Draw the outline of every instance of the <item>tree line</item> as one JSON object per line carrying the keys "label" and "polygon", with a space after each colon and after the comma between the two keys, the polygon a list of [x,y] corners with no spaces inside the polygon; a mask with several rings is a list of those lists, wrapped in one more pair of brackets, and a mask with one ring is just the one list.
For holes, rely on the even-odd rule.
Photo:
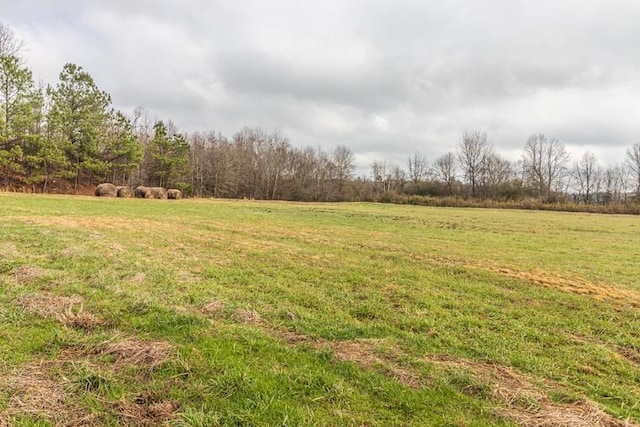
{"label": "tree line", "polygon": [[340,145],[329,151],[318,148],[298,148],[278,132],[268,132],[258,128],[245,128],[230,137],[214,132],[181,133],[171,121],[151,120],[142,108],[128,115],[113,108],[110,95],[99,89],[89,73],[77,64],[65,64],[55,85],[37,85],[20,55],[22,44],[8,27],[0,23],[0,187],[26,191],[58,191],[61,182],[67,184],[66,191],[77,192],[102,182],[133,186],[141,184],[182,189],[187,196],[312,201],[407,201],[422,198],[460,198],[472,200],[513,201],[533,199],[546,203],[572,203],[590,205],[630,204],[640,202],[640,143],[629,147],[621,164],[604,167],[590,151],[573,161],[562,142],[541,134],[534,134],[525,141],[520,161],[510,162],[495,151],[486,133],[475,130],[463,132],[457,149],[430,161],[418,151],[409,156],[405,165],[391,164],[384,160],[374,160],[368,175],[356,176],[355,155],[347,146]]}

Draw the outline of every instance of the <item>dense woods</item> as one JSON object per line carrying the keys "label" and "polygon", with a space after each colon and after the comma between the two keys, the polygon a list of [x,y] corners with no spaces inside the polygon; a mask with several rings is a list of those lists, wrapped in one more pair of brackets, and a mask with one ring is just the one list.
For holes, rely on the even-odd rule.
{"label": "dense woods", "polygon": [[129,114],[114,109],[110,95],[101,90],[88,72],[76,64],[65,64],[58,81],[45,87],[36,84],[32,73],[20,56],[21,44],[7,26],[0,26],[0,188],[16,191],[82,193],[105,181],[120,185],[143,185],[178,188],[190,196],[311,201],[381,201],[424,204],[453,203],[457,200],[507,202],[533,201],[546,204],[632,207],[640,201],[640,144],[631,145],[618,165],[603,166],[590,151],[575,160],[571,158],[562,142],[542,134],[535,134],[523,142],[522,157],[516,162],[508,161],[495,151],[487,134],[476,129],[463,132],[456,150],[435,159],[428,159],[418,151],[408,155],[406,165],[392,164],[382,159],[374,161],[368,174],[356,176],[355,154],[344,144],[327,151],[320,148],[299,148],[278,132],[248,127],[229,137],[212,131],[184,134],[170,121],[151,121],[143,108]]}

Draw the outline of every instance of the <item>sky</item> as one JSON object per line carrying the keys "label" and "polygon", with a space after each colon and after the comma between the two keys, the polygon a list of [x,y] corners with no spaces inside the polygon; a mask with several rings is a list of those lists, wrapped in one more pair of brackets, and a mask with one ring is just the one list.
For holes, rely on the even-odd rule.
{"label": "sky", "polygon": [[77,63],[92,75],[100,89],[110,93],[115,107],[129,113],[142,106],[153,119],[172,120],[182,132],[213,131],[230,136],[246,126],[281,132],[296,147],[319,147],[326,151],[343,144],[355,152],[358,171],[364,174],[375,159],[406,167],[408,156],[418,151],[430,162],[449,151],[457,151],[463,131],[484,130],[496,151],[510,160],[519,160],[528,136],[541,133],[564,142],[575,161],[586,151],[594,152],[604,166],[624,161],[626,150],[640,139],[640,2],[629,0],[347,0],[306,1],[302,0],[0,0],[0,21],[9,26],[25,44],[22,54],[37,80],[54,85],[65,62]]}

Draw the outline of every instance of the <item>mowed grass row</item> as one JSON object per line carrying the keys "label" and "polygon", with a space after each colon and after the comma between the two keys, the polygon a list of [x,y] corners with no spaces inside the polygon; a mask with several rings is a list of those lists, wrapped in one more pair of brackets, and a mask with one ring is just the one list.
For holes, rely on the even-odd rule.
{"label": "mowed grass row", "polygon": [[454,209],[365,204],[302,204],[269,202],[184,200],[178,202],[0,194],[0,425],[155,425],[164,422],[176,425],[531,425],[537,421],[611,425],[640,422],[640,279],[640,219],[629,216],[607,216],[525,211]]}

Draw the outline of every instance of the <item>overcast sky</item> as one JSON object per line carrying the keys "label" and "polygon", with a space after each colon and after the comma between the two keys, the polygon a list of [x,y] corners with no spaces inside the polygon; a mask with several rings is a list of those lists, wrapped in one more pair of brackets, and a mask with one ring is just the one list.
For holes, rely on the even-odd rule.
{"label": "overcast sky", "polygon": [[430,160],[457,148],[464,130],[485,130],[497,151],[511,160],[518,159],[527,137],[537,132],[563,141],[576,158],[589,149],[605,164],[623,162],[626,148],[640,140],[640,2],[632,0],[333,0],[314,1],[292,0],[0,0],[0,18],[26,43],[23,55],[37,79],[54,85],[64,64],[70,61],[86,68],[101,89],[110,93],[115,106],[128,112],[141,105],[155,118],[173,121],[182,132],[214,130],[229,136],[246,126],[258,126],[268,131],[278,130],[296,146],[321,146],[327,151],[342,143],[356,152],[359,171],[366,171],[374,158],[405,166],[407,156],[418,150]]}

